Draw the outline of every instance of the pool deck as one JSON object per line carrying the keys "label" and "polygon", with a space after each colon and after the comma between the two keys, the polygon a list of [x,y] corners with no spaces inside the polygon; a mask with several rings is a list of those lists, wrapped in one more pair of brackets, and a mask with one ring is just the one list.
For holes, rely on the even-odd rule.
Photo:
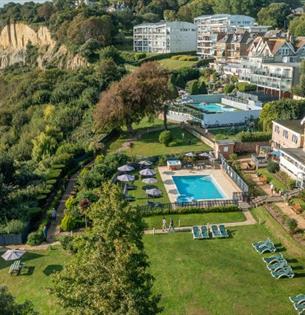
{"label": "pool deck", "polygon": [[176,186],[171,176],[204,175],[208,175],[212,177],[216,181],[217,185],[225,195],[227,197],[224,199],[232,199],[233,193],[236,192],[241,192],[240,188],[234,183],[222,169],[206,169],[200,170],[188,169],[184,169],[173,171],[169,170],[167,166],[157,168],[159,172],[166,191],[168,195],[169,199],[171,203],[175,203],[179,194]]}

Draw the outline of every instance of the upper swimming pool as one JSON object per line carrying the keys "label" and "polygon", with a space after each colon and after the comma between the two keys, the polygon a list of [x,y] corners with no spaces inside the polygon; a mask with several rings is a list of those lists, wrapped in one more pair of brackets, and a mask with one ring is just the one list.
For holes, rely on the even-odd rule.
{"label": "upper swimming pool", "polygon": [[177,188],[179,195],[188,200],[199,200],[220,199],[225,199],[226,197],[217,186],[217,184],[211,176],[205,175],[192,175],[188,176],[173,176],[172,178]]}
{"label": "upper swimming pool", "polygon": [[225,106],[219,103],[207,103],[209,104],[203,103],[193,103],[192,105],[197,108],[206,112],[216,113],[227,112],[231,112],[236,110],[236,109],[231,107]]}

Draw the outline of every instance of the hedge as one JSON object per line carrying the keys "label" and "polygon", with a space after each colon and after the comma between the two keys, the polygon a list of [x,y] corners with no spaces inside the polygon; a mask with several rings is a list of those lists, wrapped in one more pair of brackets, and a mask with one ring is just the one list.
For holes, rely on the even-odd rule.
{"label": "hedge", "polygon": [[188,51],[186,52],[182,52],[170,53],[158,54],[150,56],[147,57],[140,60],[139,63],[140,64],[144,63],[145,62],[152,61],[156,61],[172,57],[172,56],[183,55],[194,55],[197,53],[194,51]]}
{"label": "hedge", "polygon": [[236,212],[241,211],[237,205],[219,206],[205,208],[193,207],[178,207],[174,209],[166,205],[158,207],[154,207],[140,206],[143,212],[143,216],[146,217],[158,215],[179,214],[185,214],[206,213],[217,213]]}
{"label": "hedge", "polygon": [[265,141],[269,141],[271,138],[272,134],[269,132],[244,132],[244,131],[239,134],[241,142],[248,142]]}

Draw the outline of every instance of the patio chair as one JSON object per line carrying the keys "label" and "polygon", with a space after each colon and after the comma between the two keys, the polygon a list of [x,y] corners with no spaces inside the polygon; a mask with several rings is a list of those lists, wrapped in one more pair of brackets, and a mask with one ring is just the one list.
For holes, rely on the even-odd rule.
{"label": "patio chair", "polygon": [[202,235],[199,227],[197,226],[193,226],[192,229],[193,238],[194,240],[201,239],[202,239]]}
{"label": "patio chair", "polygon": [[271,271],[277,271],[281,269],[283,269],[287,267],[289,267],[289,266],[286,260],[284,261],[283,261],[276,263],[268,265],[267,264],[267,269]]}
{"label": "patio chair", "polygon": [[294,304],[301,304],[305,302],[305,294],[297,294],[299,295],[289,297],[289,300]]}
{"label": "patio chair", "polygon": [[211,225],[211,230],[213,238],[221,238],[222,236],[222,235],[217,225]]}
{"label": "patio chair", "polygon": [[272,278],[273,277],[277,279],[284,278],[282,277],[292,278],[294,277],[294,273],[291,267],[289,265],[288,267],[281,269],[277,271],[271,271]]}
{"label": "patio chair", "polygon": [[209,230],[207,226],[206,225],[202,225],[201,228],[201,232],[203,240],[204,239],[208,239],[209,237]]}
{"label": "patio chair", "polygon": [[218,226],[219,228],[220,234],[221,232],[222,237],[227,238],[229,237],[229,233],[228,232],[223,224],[222,224]]}
{"label": "patio chair", "polygon": [[271,244],[273,244],[273,243],[270,239],[266,239],[268,240],[260,241],[252,243],[252,246],[255,248],[257,248]]}
{"label": "patio chair", "polygon": [[285,260],[286,262],[286,260],[283,256],[282,254],[277,254],[279,255],[275,255],[270,257],[265,257],[261,259],[267,264],[267,265],[279,262]]}

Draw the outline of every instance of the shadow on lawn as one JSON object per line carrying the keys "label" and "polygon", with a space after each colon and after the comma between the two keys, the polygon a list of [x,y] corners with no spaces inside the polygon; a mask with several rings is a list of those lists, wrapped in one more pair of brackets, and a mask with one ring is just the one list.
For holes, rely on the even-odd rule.
{"label": "shadow on lawn", "polygon": [[43,273],[47,276],[49,276],[54,273],[59,272],[63,269],[63,266],[58,264],[54,264],[52,265],[48,265],[43,271]]}
{"label": "shadow on lawn", "polygon": [[23,267],[21,273],[20,271],[20,276],[30,276],[34,273],[35,267],[33,266],[27,266],[27,265]]}

